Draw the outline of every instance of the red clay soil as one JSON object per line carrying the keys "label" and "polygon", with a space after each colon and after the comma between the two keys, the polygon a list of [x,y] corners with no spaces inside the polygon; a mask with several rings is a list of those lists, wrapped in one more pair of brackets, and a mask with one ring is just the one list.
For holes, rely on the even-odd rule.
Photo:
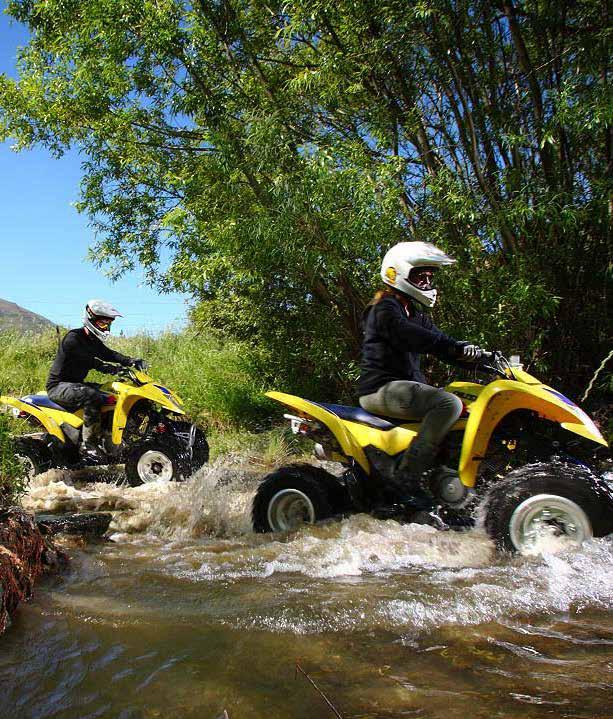
{"label": "red clay soil", "polygon": [[50,539],[44,536],[36,525],[32,515],[18,508],[11,508],[0,512],[0,635],[6,628],[12,614],[20,602],[30,598],[36,578],[44,571],[55,569],[67,562],[66,555],[54,547]]}

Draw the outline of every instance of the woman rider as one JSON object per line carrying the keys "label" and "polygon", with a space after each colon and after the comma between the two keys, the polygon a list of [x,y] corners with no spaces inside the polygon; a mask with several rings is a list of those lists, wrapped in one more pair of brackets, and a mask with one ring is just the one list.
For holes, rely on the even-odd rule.
{"label": "woman rider", "polygon": [[377,293],[366,309],[363,320],[364,333],[359,391],[359,401],[362,408],[373,414],[411,420],[422,420],[420,431],[399,462],[395,475],[395,482],[407,501],[423,499],[420,482],[423,473],[434,464],[443,440],[462,412],[462,401],[453,394],[427,384],[420,368],[420,355],[431,354],[446,362],[462,366],[479,362],[484,352],[476,345],[451,338],[437,328],[429,316],[419,311],[417,303],[429,308],[434,306],[438,294],[433,284],[434,275],[440,267],[451,265],[456,261],[430,243],[412,241],[397,244],[388,251],[381,266],[381,277],[386,287]]}

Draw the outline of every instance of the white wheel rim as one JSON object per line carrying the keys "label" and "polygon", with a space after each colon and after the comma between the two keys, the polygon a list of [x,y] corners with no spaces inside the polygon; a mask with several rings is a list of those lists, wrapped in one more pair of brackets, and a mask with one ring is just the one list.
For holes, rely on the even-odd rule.
{"label": "white wheel rim", "polygon": [[25,470],[25,475],[29,481],[31,479],[36,475],[36,467],[33,461],[30,457],[26,455],[16,454],[15,456]]}
{"label": "white wheel rim", "polygon": [[511,540],[516,549],[521,553],[529,552],[540,538],[547,537],[566,537],[578,545],[593,536],[592,526],[588,516],[580,506],[570,499],[558,495],[540,494],[531,497],[518,505],[511,517],[509,524],[509,532]]}
{"label": "white wheel rim", "polygon": [[173,465],[172,461],[168,456],[161,452],[156,450],[150,450],[143,453],[139,459],[137,465],[137,474],[144,484],[158,481],[168,482],[172,479],[173,473]]}
{"label": "white wheel rim", "polygon": [[296,489],[284,489],[273,496],[269,503],[267,516],[269,525],[273,531],[290,531],[298,528],[304,524],[314,524],[316,517],[315,510],[312,502],[308,496],[302,492]]}

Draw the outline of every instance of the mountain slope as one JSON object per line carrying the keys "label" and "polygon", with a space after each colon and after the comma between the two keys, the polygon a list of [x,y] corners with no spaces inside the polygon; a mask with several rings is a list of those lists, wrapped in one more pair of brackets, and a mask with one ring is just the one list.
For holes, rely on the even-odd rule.
{"label": "mountain slope", "polygon": [[25,309],[14,303],[0,299],[0,330],[14,330],[32,332],[37,332],[54,326],[54,323],[42,316]]}

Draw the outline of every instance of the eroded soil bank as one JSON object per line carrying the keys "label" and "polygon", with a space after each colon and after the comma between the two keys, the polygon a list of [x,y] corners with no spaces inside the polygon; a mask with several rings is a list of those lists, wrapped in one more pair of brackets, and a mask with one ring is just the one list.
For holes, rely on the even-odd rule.
{"label": "eroded soil bank", "polygon": [[15,610],[21,602],[30,598],[37,578],[44,572],[56,571],[67,565],[67,556],[55,546],[48,533],[36,524],[33,515],[20,508],[15,507],[0,511],[0,635],[4,632]]}

